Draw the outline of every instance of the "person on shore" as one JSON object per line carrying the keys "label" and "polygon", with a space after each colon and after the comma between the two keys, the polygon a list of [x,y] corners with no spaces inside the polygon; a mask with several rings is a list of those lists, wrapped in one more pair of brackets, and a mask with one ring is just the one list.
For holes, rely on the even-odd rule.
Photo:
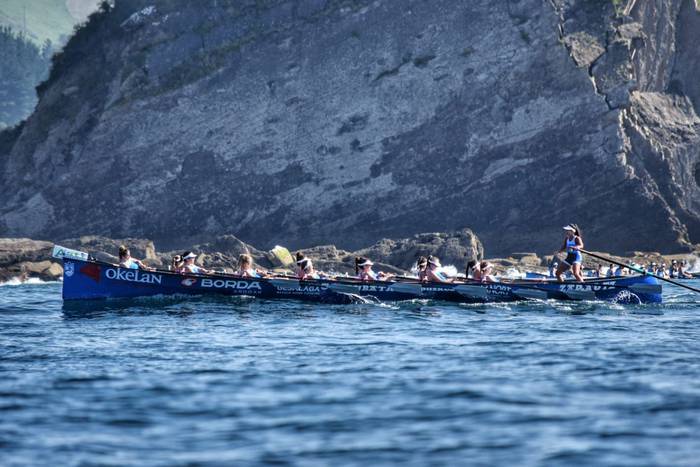
{"label": "person on shore", "polygon": [[559,252],[566,252],[567,256],[559,265],[556,272],[556,277],[559,282],[564,282],[563,274],[570,269],[578,282],[583,282],[583,278],[581,274],[582,264],[583,259],[580,251],[584,246],[580,230],[576,224],[570,224],[562,228],[565,232],[564,242]]}
{"label": "person on shore", "polygon": [[183,260],[183,264],[180,270],[181,273],[190,274],[212,274],[213,271],[197,265],[195,264],[195,260],[197,257],[197,255],[187,250],[182,256]]}
{"label": "person on shore", "polygon": [[316,272],[312,262],[310,259],[305,257],[302,252],[297,252],[296,256],[296,260],[297,268],[296,275],[299,280],[308,280],[319,279],[321,278],[318,272]]}
{"label": "person on shore", "polygon": [[439,258],[434,256],[430,255],[427,259],[426,277],[428,281],[445,283],[452,282],[444,273],[440,271],[441,265]]}
{"label": "person on shore", "polygon": [[258,278],[262,277],[261,273],[257,270],[253,268],[253,260],[251,256],[247,254],[240,254],[238,261],[238,269],[234,274],[241,277]]}
{"label": "person on shore", "polygon": [[141,261],[137,259],[131,257],[130,250],[124,245],[119,246],[119,267],[129,269],[141,269],[147,271],[154,271],[155,269],[147,266]]}
{"label": "person on shore", "polygon": [[428,259],[424,256],[420,256],[417,261],[416,266],[418,279],[421,281],[426,281],[428,276]]}

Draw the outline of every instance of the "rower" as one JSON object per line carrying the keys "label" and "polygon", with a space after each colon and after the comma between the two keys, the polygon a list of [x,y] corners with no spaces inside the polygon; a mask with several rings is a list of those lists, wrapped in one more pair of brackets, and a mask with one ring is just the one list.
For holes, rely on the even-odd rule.
{"label": "rower", "polygon": [[488,264],[484,261],[474,265],[472,271],[472,277],[471,277],[473,280],[481,282],[483,277],[482,268],[483,265]]}
{"label": "rower", "polygon": [[603,269],[602,263],[598,263],[598,264],[595,271],[595,277],[600,278],[604,278]]}
{"label": "rower", "polygon": [[582,262],[583,259],[580,251],[584,246],[580,230],[576,224],[570,224],[562,228],[565,232],[564,242],[559,252],[566,252],[567,256],[559,265],[556,272],[556,277],[559,282],[563,282],[563,274],[570,269],[578,282],[583,282],[583,278],[581,274]]}
{"label": "rower", "polygon": [[498,282],[498,278],[492,274],[493,270],[493,265],[486,261],[482,261],[480,265],[480,282]]}
{"label": "rower", "polygon": [[182,256],[184,264],[180,270],[181,273],[200,274],[211,274],[214,272],[212,271],[196,265],[194,262],[197,257],[197,255],[191,252],[187,251]]}
{"label": "rower", "polygon": [[423,281],[427,280],[427,273],[428,261],[426,257],[422,256],[421,255],[418,259],[416,264],[418,280]]}
{"label": "rower", "polygon": [[131,257],[130,250],[124,245],[119,246],[119,267],[130,269],[140,269],[148,271],[154,271],[155,269],[147,266],[141,261],[137,259]]}
{"label": "rower", "polygon": [[355,262],[355,267],[356,277],[361,280],[378,280],[378,275],[372,270],[373,262],[367,258],[361,257],[356,257]]}
{"label": "rower", "polygon": [[427,259],[427,266],[426,277],[428,281],[445,283],[446,282],[451,282],[451,280],[446,277],[444,273],[440,271],[441,265],[439,258],[431,255]]}
{"label": "rower", "polygon": [[238,269],[234,274],[241,277],[260,278],[261,274],[257,270],[253,268],[253,260],[251,256],[247,254],[240,254],[238,262]]}
{"label": "rower", "polygon": [[470,279],[474,279],[473,275],[476,273],[477,267],[477,261],[475,260],[470,260],[467,264],[465,274],[465,279],[469,280]]}
{"label": "rower", "polygon": [[677,276],[678,278],[682,278],[689,279],[693,278],[693,274],[686,271],[687,266],[687,262],[686,260],[682,260],[680,264],[678,265]]}
{"label": "rower", "polygon": [[376,273],[372,270],[373,262],[367,258],[363,257],[356,257],[355,262],[355,267],[356,277],[361,280],[367,280],[365,281],[375,280],[386,280],[393,276],[392,274],[388,274],[380,271],[381,272]]}
{"label": "rower", "polygon": [[182,257],[180,255],[176,255],[172,257],[171,262],[169,269],[172,271],[180,271],[183,265]]}
{"label": "rower", "polygon": [[312,261],[304,256],[301,252],[297,252],[296,257],[297,270],[296,274],[298,279],[305,280],[320,279],[320,275],[315,271]]}

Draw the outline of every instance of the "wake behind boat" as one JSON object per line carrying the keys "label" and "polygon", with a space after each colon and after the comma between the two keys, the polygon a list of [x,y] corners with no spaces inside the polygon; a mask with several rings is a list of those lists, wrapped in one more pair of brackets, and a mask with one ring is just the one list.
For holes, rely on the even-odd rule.
{"label": "wake behind boat", "polygon": [[175,295],[206,295],[251,296],[266,299],[295,299],[315,302],[344,304],[366,301],[394,301],[425,299],[465,303],[510,302],[524,300],[565,300],[569,301],[600,300],[627,304],[662,303],[662,286],[655,277],[641,275],[587,280],[583,282],[567,281],[562,282],[525,280],[488,283],[468,280],[461,282],[443,283],[408,279],[394,280],[362,280],[347,278],[299,280],[293,277],[278,276],[255,278],[221,274],[187,274],[158,270],[148,271],[124,268],[76,255],[63,257],[64,265],[63,296],[64,301],[95,300]]}

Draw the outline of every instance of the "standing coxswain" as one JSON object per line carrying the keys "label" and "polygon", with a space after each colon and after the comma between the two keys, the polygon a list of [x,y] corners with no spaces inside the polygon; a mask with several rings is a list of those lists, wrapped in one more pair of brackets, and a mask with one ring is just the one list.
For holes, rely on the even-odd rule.
{"label": "standing coxswain", "polygon": [[560,262],[556,272],[556,277],[559,282],[563,282],[563,274],[570,269],[578,282],[583,282],[583,278],[581,273],[583,257],[580,251],[584,246],[580,230],[576,224],[569,224],[563,228],[565,235],[564,242],[559,252],[566,252],[567,256],[564,260]]}

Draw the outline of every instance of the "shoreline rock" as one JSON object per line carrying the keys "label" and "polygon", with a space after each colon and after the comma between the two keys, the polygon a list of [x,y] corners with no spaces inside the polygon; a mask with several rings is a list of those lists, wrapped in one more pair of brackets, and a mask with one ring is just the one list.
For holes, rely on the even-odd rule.
{"label": "shoreline rock", "polygon": [[[354,274],[354,261],[356,256],[369,256],[375,263],[375,269],[398,274],[407,273],[420,255],[437,255],[445,265],[452,264],[461,270],[471,258],[483,258],[483,247],[477,236],[469,228],[443,233],[424,233],[401,239],[383,239],[366,248],[353,252],[340,249],[333,245],[322,245],[300,250],[313,261],[316,269],[341,274]],[[161,269],[167,269],[173,256],[190,250],[198,255],[196,263],[206,267],[232,272],[237,265],[239,255],[245,253],[252,256],[256,266],[280,272],[293,270],[294,264],[293,258],[279,258],[284,249],[264,251],[242,241],[233,235],[213,237],[210,241],[186,248],[159,252],[153,241],[135,238],[115,239],[97,236],[87,236],[56,241],[60,245],[85,252],[98,260],[113,263],[118,261],[116,253],[120,245],[124,244],[129,247],[134,257],[143,260],[145,264]],[[62,264],[50,257],[54,243],[21,238],[0,238],[0,283],[16,277],[56,280],[62,276]]]}

